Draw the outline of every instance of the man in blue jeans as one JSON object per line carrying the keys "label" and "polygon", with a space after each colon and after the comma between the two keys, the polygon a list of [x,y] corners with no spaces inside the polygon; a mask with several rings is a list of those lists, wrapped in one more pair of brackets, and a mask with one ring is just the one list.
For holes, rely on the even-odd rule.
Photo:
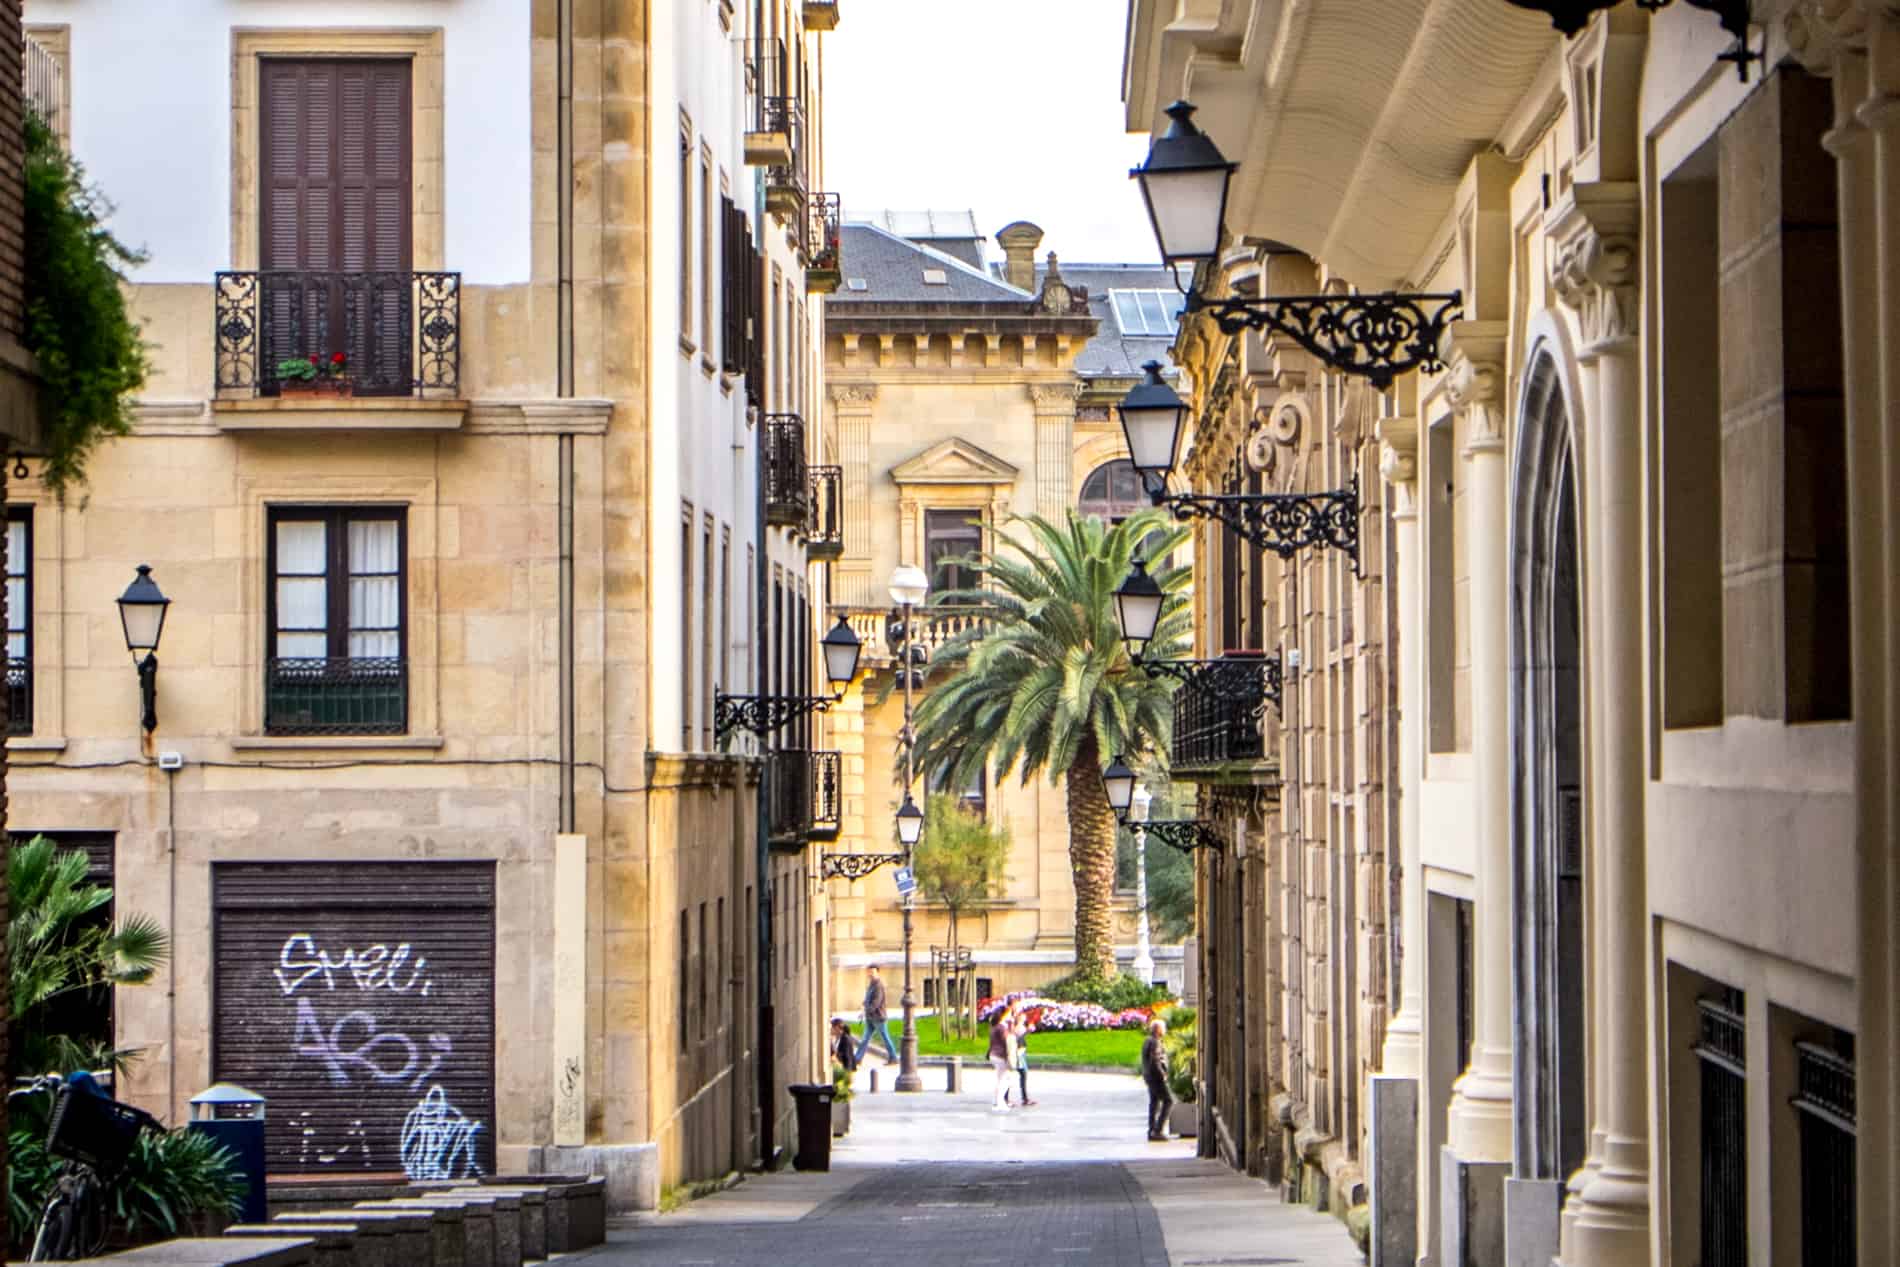
{"label": "man in blue jeans", "polygon": [[890,1032],[886,1008],[886,992],[877,964],[868,966],[868,981],[863,999],[863,1035],[857,1054],[858,1063],[862,1062],[871,1044],[874,1035],[881,1037],[890,1062],[898,1061],[898,1054]]}

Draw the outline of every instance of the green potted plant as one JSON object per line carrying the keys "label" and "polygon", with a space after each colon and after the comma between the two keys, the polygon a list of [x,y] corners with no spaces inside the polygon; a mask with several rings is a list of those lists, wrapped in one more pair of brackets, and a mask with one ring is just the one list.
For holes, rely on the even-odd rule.
{"label": "green potted plant", "polygon": [[831,1127],[833,1138],[848,1134],[850,1127],[850,1102],[853,1096],[851,1075],[841,1062],[834,1061],[831,1066],[832,1087],[834,1092],[831,1107]]}
{"label": "green potted plant", "polygon": [[309,394],[331,394],[346,396],[353,394],[346,354],[339,351],[331,354],[327,361],[317,353],[280,360],[277,366],[277,376],[281,392],[288,395]]}
{"label": "green potted plant", "polygon": [[1198,1056],[1197,1011],[1192,1008],[1177,1005],[1161,1015],[1168,1025],[1164,1040],[1169,1060],[1169,1085],[1176,1102],[1170,1112],[1169,1129],[1177,1136],[1192,1137],[1198,1134],[1199,1110],[1197,1103]]}

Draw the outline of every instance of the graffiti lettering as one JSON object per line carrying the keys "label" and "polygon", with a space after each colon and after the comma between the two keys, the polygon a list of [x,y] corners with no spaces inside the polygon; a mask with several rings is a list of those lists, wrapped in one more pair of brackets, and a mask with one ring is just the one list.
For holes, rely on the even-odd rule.
{"label": "graffiti lettering", "polygon": [[428,1051],[424,1053],[406,1033],[380,1030],[372,1013],[362,1010],[350,1011],[325,1030],[310,999],[298,999],[292,1049],[298,1054],[323,1062],[335,1084],[349,1086],[352,1072],[376,1082],[407,1083],[412,1089],[420,1087],[453,1051],[450,1036],[437,1032],[427,1036]]}
{"label": "graffiti lettering", "polygon": [[405,941],[393,948],[381,943],[362,948],[346,948],[337,956],[320,948],[314,936],[300,932],[286,939],[280,951],[280,959],[275,974],[284,995],[290,996],[312,978],[321,977],[326,989],[335,989],[337,973],[341,973],[360,990],[405,993],[420,986],[419,993],[426,998],[432,985],[425,977],[427,957],[418,956],[410,967],[411,945]]}
{"label": "graffiti lettering", "polygon": [[399,1153],[405,1173],[413,1181],[440,1181],[480,1175],[475,1146],[482,1124],[470,1120],[449,1103],[443,1087],[434,1084],[404,1119]]}

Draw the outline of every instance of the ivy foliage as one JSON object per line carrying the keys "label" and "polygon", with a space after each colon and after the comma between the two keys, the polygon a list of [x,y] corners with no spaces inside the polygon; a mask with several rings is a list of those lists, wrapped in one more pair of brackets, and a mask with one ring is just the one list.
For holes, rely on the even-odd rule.
{"label": "ivy foliage", "polygon": [[125,302],[125,270],[144,261],[145,255],[120,242],[105,225],[113,208],[43,120],[29,112],[25,127],[24,243],[25,247],[25,346],[37,357],[43,392],[45,428],[43,481],[58,497],[84,484],[87,458],[101,439],[128,434],[132,424],[132,394],[144,385],[151,368],[147,348]]}

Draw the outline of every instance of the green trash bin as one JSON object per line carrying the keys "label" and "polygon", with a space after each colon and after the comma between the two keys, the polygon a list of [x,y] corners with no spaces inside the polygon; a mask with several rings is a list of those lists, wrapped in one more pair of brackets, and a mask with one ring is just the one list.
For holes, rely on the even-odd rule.
{"label": "green trash bin", "polygon": [[798,1145],[793,1164],[796,1169],[803,1171],[828,1171],[831,1140],[831,1107],[835,1088],[829,1083],[789,1084],[788,1089],[795,1101],[798,1129]]}

